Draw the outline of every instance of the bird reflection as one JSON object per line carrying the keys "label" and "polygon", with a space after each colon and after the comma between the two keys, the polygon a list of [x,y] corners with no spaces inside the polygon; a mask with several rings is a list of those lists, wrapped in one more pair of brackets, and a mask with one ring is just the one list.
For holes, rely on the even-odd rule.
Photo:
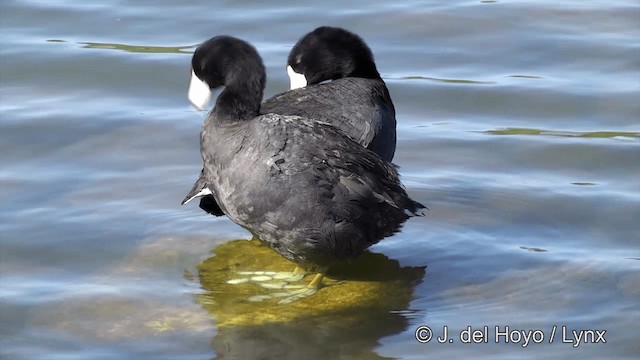
{"label": "bird reflection", "polygon": [[251,281],[240,283],[228,282],[237,278],[239,273],[269,268],[273,272],[290,271],[292,264],[258,241],[237,240],[224,243],[214,250],[214,256],[199,264],[199,277],[202,287],[208,292],[198,295],[198,301],[215,318],[218,331],[211,343],[219,359],[248,359],[252,358],[269,359],[301,359],[382,358],[372,350],[378,346],[378,339],[405,331],[409,321],[402,313],[408,310],[414,287],[421,282],[425,274],[425,267],[400,267],[398,262],[378,253],[366,252],[356,260],[334,266],[327,274],[329,281],[315,295],[285,304],[278,304],[277,298],[254,301],[256,297],[269,295],[273,290]]}

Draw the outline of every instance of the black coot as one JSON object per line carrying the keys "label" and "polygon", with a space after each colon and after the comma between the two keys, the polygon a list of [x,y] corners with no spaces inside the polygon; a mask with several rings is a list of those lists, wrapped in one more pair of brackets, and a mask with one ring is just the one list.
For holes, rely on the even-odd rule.
{"label": "black coot", "polygon": [[[289,54],[287,70],[290,77],[292,90],[275,96],[265,101],[261,107],[261,114],[271,113],[309,117],[329,123],[363,146],[373,151],[386,161],[390,162],[393,158],[396,146],[396,123],[394,106],[386,86],[377,70],[371,50],[359,36],[341,28],[323,26],[316,29],[302,37],[295,45]],[[224,214],[200,178],[183,201],[183,205],[195,197],[202,196],[199,207],[213,215],[220,216]],[[334,80],[326,83],[320,83],[327,80]]]}
{"label": "black coot", "polygon": [[[197,106],[206,106],[212,89],[224,86],[202,128],[200,146],[204,166],[202,177],[204,188],[209,189],[221,211],[284,257],[306,268],[323,273],[333,262],[358,256],[368,247],[395,233],[410,216],[421,214],[424,206],[410,199],[401,184],[395,167],[342,133],[337,128],[315,118],[276,114],[259,115],[266,76],[263,64],[256,50],[246,42],[229,36],[217,36],[203,43],[195,52],[192,60],[193,74],[188,98]],[[312,283],[318,287],[323,276],[319,275]]]}

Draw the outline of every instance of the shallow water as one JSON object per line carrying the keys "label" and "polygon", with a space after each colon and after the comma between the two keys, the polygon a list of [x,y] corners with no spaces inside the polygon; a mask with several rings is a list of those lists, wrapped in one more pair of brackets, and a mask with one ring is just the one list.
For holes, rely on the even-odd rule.
{"label": "shallow water", "polygon": [[[7,1],[0,4],[0,354],[6,359],[78,359],[187,359],[223,357],[301,358],[389,358],[412,359],[447,356],[489,358],[637,358],[640,354],[640,223],[640,6],[637,1],[584,2],[580,1],[403,1],[377,5],[362,1],[301,3],[244,1],[236,3],[149,1]],[[191,109],[186,100],[190,54],[198,43],[216,34],[233,34],[256,45],[268,70],[267,97],[285,90],[288,84],[284,67],[288,50],[303,33],[324,24],[346,27],[361,35],[371,47],[397,108],[399,142],[395,158],[410,195],[429,206],[428,217],[409,220],[403,231],[371,248],[371,262],[351,264],[354,273],[397,268],[397,277],[365,278],[337,273],[338,283],[301,302],[289,304],[257,303],[250,310],[252,321],[228,323],[224,316],[244,308],[242,300],[227,301],[220,311],[224,280],[210,277],[223,261],[242,262],[243,253],[221,256],[222,248],[250,235],[227,219],[207,216],[194,205],[178,206],[199,172],[198,134],[204,114]],[[563,344],[563,325],[569,342],[573,330],[606,330],[602,339],[589,332],[598,343]],[[495,327],[535,332],[539,344],[496,337]],[[467,326],[488,332],[475,344],[464,344]],[[419,326],[429,326],[435,335],[429,343],[419,343],[414,336]],[[362,283],[352,298],[337,289]],[[453,342],[437,343],[445,325]],[[273,312],[271,321],[256,321]],[[238,292],[253,291],[246,283]]]}

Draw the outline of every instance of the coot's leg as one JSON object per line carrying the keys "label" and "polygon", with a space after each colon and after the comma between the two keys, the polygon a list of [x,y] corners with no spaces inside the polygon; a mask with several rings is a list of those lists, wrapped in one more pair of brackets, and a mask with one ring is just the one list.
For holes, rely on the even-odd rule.
{"label": "coot's leg", "polygon": [[325,274],[321,272],[317,274],[316,275],[314,278],[308,285],[309,288],[314,288],[317,290],[319,290],[322,286],[322,281],[325,275],[323,275]]}

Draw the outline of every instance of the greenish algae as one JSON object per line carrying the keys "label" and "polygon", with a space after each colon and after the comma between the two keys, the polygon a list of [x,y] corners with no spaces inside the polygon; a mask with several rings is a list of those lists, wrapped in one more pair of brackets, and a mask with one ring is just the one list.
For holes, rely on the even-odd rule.
{"label": "greenish algae", "polygon": [[583,132],[559,131],[525,128],[506,128],[502,129],[498,129],[485,131],[483,133],[491,135],[541,135],[550,136],[567,137],[590,138],[612,138],[617,137],[640,138],[640,132],[627,132],[605,131]]}
{"label": "greenish algae", "polygon": [[139,45],[132,45],[113,43],[82,42],[78,44],[84,45],[83,48],[96,49],[111,49],[118,50],[135,53],[180,53],[189,54],[193,52],[186,49],[191,49],[198,45],[183,46],[173,47],[153,46]]}
{"label": "greenish algae", "polygon": [[543,78],[539,76],[527,75],[511,75],[508,77],[517,78],[534,79],[541,79]]}
{"label": "greenish algae", "polygon": [[462,79],[448,79],[438,78],[419,76],[407,76],[405,77],[401,77],[400,80],[425,80],[445,83],[462,84],[495,84],[495,82],[478,81]]}
{"label": "greenish algae", "polygon": [[[200,295],[200,302],[214,315],[218,327],[259,325],[269,323],[286,323],[304,318],[341,314],[340,321],[356,321],[359,316],[352,316],[362,312],[380,311],[387,312],[391,309],[406,309],[412,296],[413,286],[424,276],[424,267],[401,268],[397,261],[391,260],[381,254],[367,252],[357,259],[350,262],[337,265],[330,269],[324,282],[325,286],[312,296],[298,300],[288,304],[277,304],[277,298],[269,299],[260,302],[250,301],[252,297],[270,294],[273,290],[267,289],[251,282],[229,284],[228,281],[238,277],[238,272],[253,271],[273,271],[277,272],[292,271],[296,266],[256,240],[236,240],[222,244],[214,250],[215,256],[206,260],[199,265],[199,274],[202,287],[210,293]],[[307,274],[307,276],[295,284],[305,285],[312,279],[314,274]]]}
{"label": "greenish algae", "polygon": [[500,129],[484,131],[485,134],[496,135],[540,135],[542,132],[542,130],[535,129],[521,128],[507,128],[503,129]]}
{"label": "greenish algae", "polygon": [[548,250],[540,248],[530,247],[520,246],[520,249],[526,250],[532,252],[548,252]]}
{"label": "greenish algae", "polygon": [[581,137],[594,138],[602,138],[623,137],[629,137],[640,138],[640,132],[626,132],[604,131],[597,131],[595,132],[591,132],[581,133],[575,136]]}
{"label": "greenish algae", "polygon": [[[386,359],[375,352],[380,338],[393,335],[405,330],[409,325],[408,314],[414,286],[421,281],[425,273],[425,267],[400,267],[398,262],[380,254],[367,252],[352,262],[338,265],[332,268],[325,279],[325,286],[314,295],[286,304],[277,304],[277,298],[256,302],[248,301],[249,297],[269,295],[270,291],[254,283],[227,284],[229,280],[238,277],[238,272],[261,271],[269,272],[292,271],[296,266],[257,241],[237,240],[222,244],[214,250],[214,256],[202,262],[199,266],[200,285],[209,293],[197,295],[198,301],[216,320],[217,332],[211,343],[219,358],[271,358],[294,359],[313,358]],[[299,284],[306,285],[314,274],[308,274]]]}

